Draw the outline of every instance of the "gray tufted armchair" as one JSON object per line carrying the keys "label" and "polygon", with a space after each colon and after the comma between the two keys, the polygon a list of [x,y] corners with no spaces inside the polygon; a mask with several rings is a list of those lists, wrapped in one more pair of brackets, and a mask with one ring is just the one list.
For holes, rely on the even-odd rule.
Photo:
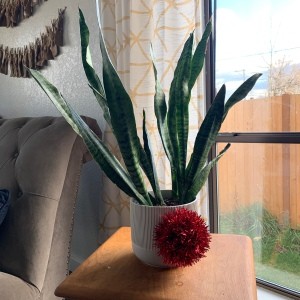
{"label": "gray tufted armchair", "polygon": [[[57,299],[54,295],[54,290],[66,275],[68,267],[68,259],[72,226],[73,210],[77,193],[82,164],[91,158],[82,140],[61,117],[38,117],[34,118],[0,119],[0,188],[5,188],[11,191],[11,204],[7,215],[0,228],[0,299],[4,300]],[[100,130],[95,120],[89,118],[85,118],[88,125],[100,136]]]}

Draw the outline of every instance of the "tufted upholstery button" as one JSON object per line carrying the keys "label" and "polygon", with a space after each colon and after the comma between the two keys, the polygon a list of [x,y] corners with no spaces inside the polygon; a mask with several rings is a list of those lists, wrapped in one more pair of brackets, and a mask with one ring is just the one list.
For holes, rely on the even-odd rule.
{"label": "tufted upholstery button", "polygon": [[[14,275],[20,277],[26,282],[30,282],[32,287],[29,292],[34,297],[39,298],[38,290],[42,291],[45,299],[51,298],[56,285],[56,280],[64,280],[71,250],[69,246],[71,239],[68,238],[72,223],[73,209],[75,205],[80,172],[82,168],[82,162],[83,154],[87,151],[82,141],[63,118],[38,117],[36,118],[23,118],[11,119],[4,122],[0,118],[0,189],[2,183],[9,183],[8,187],[12,188],[12,199],[9,215],[0,229],[0,271],[13,270]],[[21,286],[16,292],[13,288],[6,298],[15,298],[11,295],[15,292],[17,298],[29,298],[25,296],[17,297],[24,292]],[[12,283],[9,277],[3,283],[0,275],[0,290]],[[97,122],[93,120],[92,131],[100,131]],[[22,255],[17,251],[13,249],[22,249]],[[54,119],[53,125],[50,125],[50,119]],[[86,118],[88,125],[92,119]],[[0,293],[2,300],[4,294]],[[23,225],[26,218],[26,226]]]}

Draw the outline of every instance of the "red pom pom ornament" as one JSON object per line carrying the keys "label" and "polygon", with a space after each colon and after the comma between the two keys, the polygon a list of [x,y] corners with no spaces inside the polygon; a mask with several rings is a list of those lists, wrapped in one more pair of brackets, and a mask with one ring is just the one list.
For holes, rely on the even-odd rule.
{"label": "red pom pom ornament", "polygon": [[188,210],[184,208],[180,208],[163,215],[161,221],[154,229],[154,243],[158,251],[158,255],[162,257],[164,263],[176,267],[184,267],[193,265],[205,256],[205,252],[209,249],[209,245],[211,240],[211,236],[208,230],[208,228],[203,218],[194,211]]}

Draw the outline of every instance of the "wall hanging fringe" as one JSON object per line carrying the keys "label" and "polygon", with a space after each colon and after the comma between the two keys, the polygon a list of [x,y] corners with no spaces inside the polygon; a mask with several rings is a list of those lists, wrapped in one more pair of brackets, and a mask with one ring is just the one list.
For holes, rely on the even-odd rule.
{"label": "wall hanging fringe", "polygon": [[48,0],[0,0],[0,26],[9,27],[14,27],[18,25],[22,20],[28,18],[33,15],[34,11],[34,8],[37,6]]}
{"label": "wall hanging fringe", "polygon": [[31,43],[22,47],[15,48],[11,48],[0,45],[0,73],[7,75],[10,68],[10,77],[21,77],[28,78],[29,74],[27,70],[24,66],[26,66],[32,69],[40,69],[48,64],[48,60],[53,60],[59,53],[59,47],[63,46],[63,21],[66,8],[58,10],[58,18],[51,21],[51,26],[46,26],[46,31],[44,32]]}

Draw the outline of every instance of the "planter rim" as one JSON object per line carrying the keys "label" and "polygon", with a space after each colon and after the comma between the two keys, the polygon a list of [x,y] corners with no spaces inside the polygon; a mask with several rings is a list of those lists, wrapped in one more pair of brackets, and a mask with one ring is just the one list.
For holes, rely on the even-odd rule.
{"label": "planter rim", "polygon": [[[150,209],[154,209],[158,207],[162,208],[179,208],[183,206],[186,206],[193,203],[199,199],[196,198],[192,201],[187,203],[175,205],[165,205],[167,206],[159,205],[152,206],[150,205],[145,205],[138,203],[138,201],[134,198],[130,198],[130,201],[132,205],[140,206],[149,208]],[[171,195],[172,190],[161,190],[163,196],[167,194],[167,195],[169,194]],[[152,190],[151,192],[150,190],[149,193],[153,194]]]}

